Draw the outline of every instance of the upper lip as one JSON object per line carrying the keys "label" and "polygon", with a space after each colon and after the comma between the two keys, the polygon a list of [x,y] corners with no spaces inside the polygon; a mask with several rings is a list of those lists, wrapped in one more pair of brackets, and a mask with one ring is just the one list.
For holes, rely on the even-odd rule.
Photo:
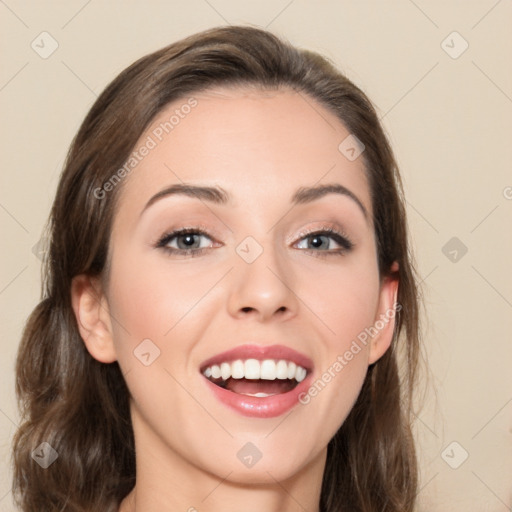
{"label": "upper lip", "polygon": [[255,359],[261,361],[267,359],[284,360],[291,361],[309,371],[313,369],[313,362],[309,357],[289,347],[282,345],[269,345],[265,346],[253,344],[245,344],[218,354],[208,359],[202,363],[200,367],[201,371],[213,365],[219,365],[223,362],[231,362],[239,359],[243,360],[250,359]]}

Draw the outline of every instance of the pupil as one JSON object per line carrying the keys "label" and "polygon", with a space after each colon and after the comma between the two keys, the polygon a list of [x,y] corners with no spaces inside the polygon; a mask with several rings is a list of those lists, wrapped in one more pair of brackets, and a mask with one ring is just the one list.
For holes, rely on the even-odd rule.
{"label": "pupil", "polygon": [[311,243],[312,246],[317,248],[321,246],[323,242],[321,238],[321,237],[316,236],[312,238]]}
{"label": "pupil", "polygon": [[195,245],[195,241],[194,239],[195,235],[191,234],[185,234],[187,235],[183,235],[182,242],[185,245],[189,247]]}

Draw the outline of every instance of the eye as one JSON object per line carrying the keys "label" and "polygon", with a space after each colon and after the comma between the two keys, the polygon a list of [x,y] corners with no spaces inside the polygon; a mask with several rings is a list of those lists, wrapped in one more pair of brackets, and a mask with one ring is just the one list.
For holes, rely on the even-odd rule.
{"label": "eye", "polygon": [[327,229],[323,229],[308,233],[302,233],[301,236],[302,237],[296,245],[297,248],[315,252],[323,252],[329,254],[338,255],[343,254],[351,250],[354,245],[345,234],[333,229],[329,228]]}
{"label": "eye", "polygon": [[166,234],[157,242],[157,246],[172,254],[177,254],[197,256],[201,254],[213,246],[215,242],[212,239],[207,233],[200,229],[196,228],[183,228]]}

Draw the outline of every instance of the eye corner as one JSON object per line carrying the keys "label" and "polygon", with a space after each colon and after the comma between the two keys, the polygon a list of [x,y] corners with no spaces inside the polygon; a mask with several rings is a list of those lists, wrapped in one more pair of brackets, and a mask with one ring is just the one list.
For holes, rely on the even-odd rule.
{"label": "eye corner", "polygon": [[335,249],[317,250],[313,248],[297,248],[320,256],[339,255],[344,255],[351,251],[355,246],[355,244],[351,238],[343,230],[333,226],[328,226],[324,225],[313,229],[306,229],[301,231],[293,245],[295,247],[303,241],[313,237],[326,237],[334,241],[339,247]]}
{"label": "eye corner", "polygon": [[[155,248],[162,251],[170,256],[188,258],[199,256],[209,251],[223,246],[224,244],[217,239],[214,235],[210,234],[209,230],[201,226],[189,226],[168,230],[163,234],[151,245]],[[188,234],[193,235],[198,237],[202,237],[208,240],[208,246],[202,247],[172,247],[169,245],[172,241],[177,240],[180,236],[184,236]]]}

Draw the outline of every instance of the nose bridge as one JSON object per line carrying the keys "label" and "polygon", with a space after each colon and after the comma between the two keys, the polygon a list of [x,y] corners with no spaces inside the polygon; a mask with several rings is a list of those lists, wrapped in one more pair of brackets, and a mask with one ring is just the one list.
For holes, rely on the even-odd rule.
{"label": "nose bridge", "polygon": [[258,241],[254,236],[248,236],[238,244],[235,250],[234,270],[232,274],[232,283],[230,291],[229,305],[230,313],[235,316],[250,314],[258,316],[260,320],[268,319],[275,315],[279,315],[288,317],[296,312],[297,304],[296,297],[292,291],[293,285],[292,268],[286,264],[286,251],[278,245],[271,234],[267,234]]}

